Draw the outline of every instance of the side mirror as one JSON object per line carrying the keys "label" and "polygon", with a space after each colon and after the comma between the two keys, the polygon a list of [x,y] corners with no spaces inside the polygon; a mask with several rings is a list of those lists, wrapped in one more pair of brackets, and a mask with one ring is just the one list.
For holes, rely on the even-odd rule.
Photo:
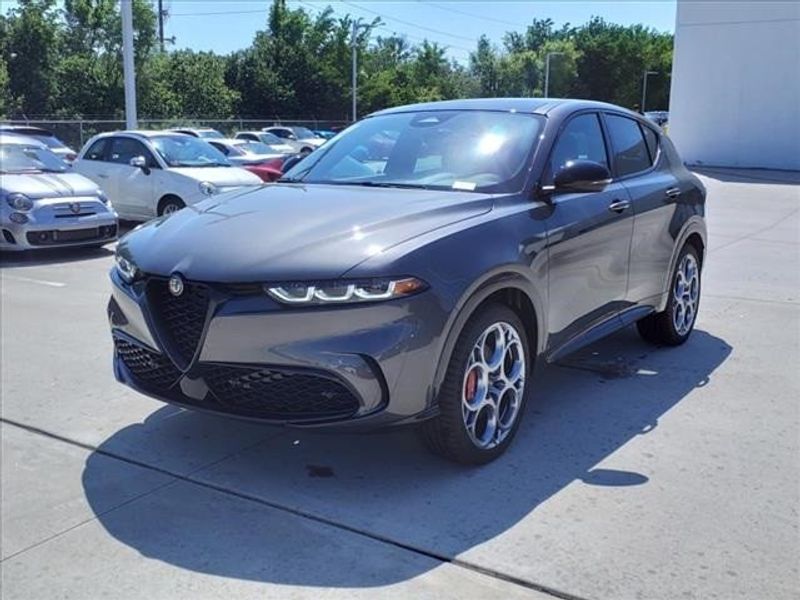
{"label": "side mirror", "polygon": [[141,169],[145,174],[149,174],[150,170],[147,164],[147,159],[143,156],[136,156],[131,158],[129,162],[130,166]]}
{"label": "side mirror", "polygon": [[596,162],[585,160],[570,160],[555,173],[554,184],[549,191],[582,192],[586,193],[602,191],[612,181],[610,171],[603,165]]}

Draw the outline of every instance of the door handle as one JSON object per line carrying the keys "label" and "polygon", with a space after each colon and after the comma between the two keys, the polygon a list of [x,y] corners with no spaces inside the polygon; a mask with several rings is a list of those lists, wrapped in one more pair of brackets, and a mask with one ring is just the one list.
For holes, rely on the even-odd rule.
{"label": "door handle", "polygon": [[665,195],[666,193],[666,196],[673,199],[678,197],[681,195],[681,191],[678,187],[674,187],[666,190]]}
{"label": "door handle", "polygon": [[106,179],[110,177],[109,176],[108,174],[99,173],[98,176],[100,178]]}
{"label": "door handle", "polygon": [[609,211],[617,213],[620,213],[626,210],[630,207],[630,202],[626,200],[621,200],[617,199],[612,202],[608,207]]}

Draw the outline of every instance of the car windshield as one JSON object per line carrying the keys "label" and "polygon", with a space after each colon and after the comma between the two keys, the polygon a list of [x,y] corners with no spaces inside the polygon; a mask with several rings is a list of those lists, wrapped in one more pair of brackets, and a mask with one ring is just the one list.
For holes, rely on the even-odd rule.
{"label": "car windshield", "polygon": [[237,148],[241,150],[246,154],[272,154],[273,152],[269,145],[261,142],[248,141],[242,144],[237,144]]}
{"label": "car windshield", "polygon": [[270,145],[282,145],[286,142],[274,134],[267,132],[263,132],[258,134],[258,136],[262,143]]}
{"label": "car windshield", "polygon": [[43,172],[61,173],[67,171],[67,165],[58,157],[49,150],[38,146],[18,144],[1,144],[0,149],[0,173],[9,174]]}
{"label": "car windshield", "polygon": [[294,133],[298,139],[309,139],[317,137],[310,129],[300,126],[294,126],[290,128]]}
{"label": "car windshield", "polygon": [[42,134],[41,135],[37,134],[38,135],[32,135],[36,140],[42,142],[50,148],[65,148],[66,146],[57,138],[55,136]]}
{"label": "car windshield", "polygon": [[223,134],[218,131],[213,129],[207,130],[199,130],[198,133],[200,138],[209,139],[222,139],[224,138]]}
{"label": "car windshield", "polygon": [[541,117],[528,114],[469,110],[465,111],[433,111],[390,114],[366,119],[354,125],[289,170],[282,180],[309,183],[344,184],[383,187],[402,187],[485,192],[507,192],[520,190],[542,125]]}
{"label": "car windshield", "polygon": [[170,167],[215,167],[230,166],[230,162],[220,151],[201,139],[183,135],[156,136],[151,139],[153,145],[158,153]]}

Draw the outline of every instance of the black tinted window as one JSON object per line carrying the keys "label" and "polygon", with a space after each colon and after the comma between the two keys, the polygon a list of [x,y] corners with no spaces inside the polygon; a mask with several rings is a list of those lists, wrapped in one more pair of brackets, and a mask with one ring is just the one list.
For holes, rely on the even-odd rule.
{"label": "black tinted window", "polygon": [[593,161],[608,167],[608,162],[605,145],[599,120],[597,114],[584,114],[570,120],[560,134],[552,152],[550,164],[551,163],[550,182],[557,171],[571,160],[586,160]]}
{"label": "black tinted window", "polygon": [[83,159],[90,160],[94,160],[101,161],[105,160],[105,153],[107,145],[108,138],[104,138],[94,142],[86,153]]}
{"label": "black tinted window", "polygon": [[119,137],[119,138],[112,138],[110,157],[111,162],[123,164],[129,164],[132,158],[140,156],[144,156],[149,166],[153,166],[154,161],[151,154],[141,142],[130,138]]}
{"label": "black tinted window", "polygon": [[658,137],[656,133],[649,127],[643,126],[642,129],[650,156],[651,162],[655,162],[657,156],[658,150]]}
{"label": "black tinted window", "polygon": [[612,144],[615,154],[615,163],[620,176],[636,173],[648,169],[651,165],[650,158],[647,147],[638,123],[632,119],[608,114],[607,121]]}

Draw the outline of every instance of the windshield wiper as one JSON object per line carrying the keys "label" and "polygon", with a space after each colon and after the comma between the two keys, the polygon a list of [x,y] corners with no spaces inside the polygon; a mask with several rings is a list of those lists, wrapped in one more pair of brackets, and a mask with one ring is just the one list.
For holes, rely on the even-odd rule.
{"label": "windshield wiper", "polygon": [[292,177],[282,177],[278,179],[275,181],[278,183],[301,183],[302,181],[301,179]]}
{"label": "windshield wiper", "polygon": [[368,187],[383,188],[417,189],[434,189],[429,185],[397,182],[362,181],[334,181],[325,183],[331,183],[339,185],[351,185]]}

